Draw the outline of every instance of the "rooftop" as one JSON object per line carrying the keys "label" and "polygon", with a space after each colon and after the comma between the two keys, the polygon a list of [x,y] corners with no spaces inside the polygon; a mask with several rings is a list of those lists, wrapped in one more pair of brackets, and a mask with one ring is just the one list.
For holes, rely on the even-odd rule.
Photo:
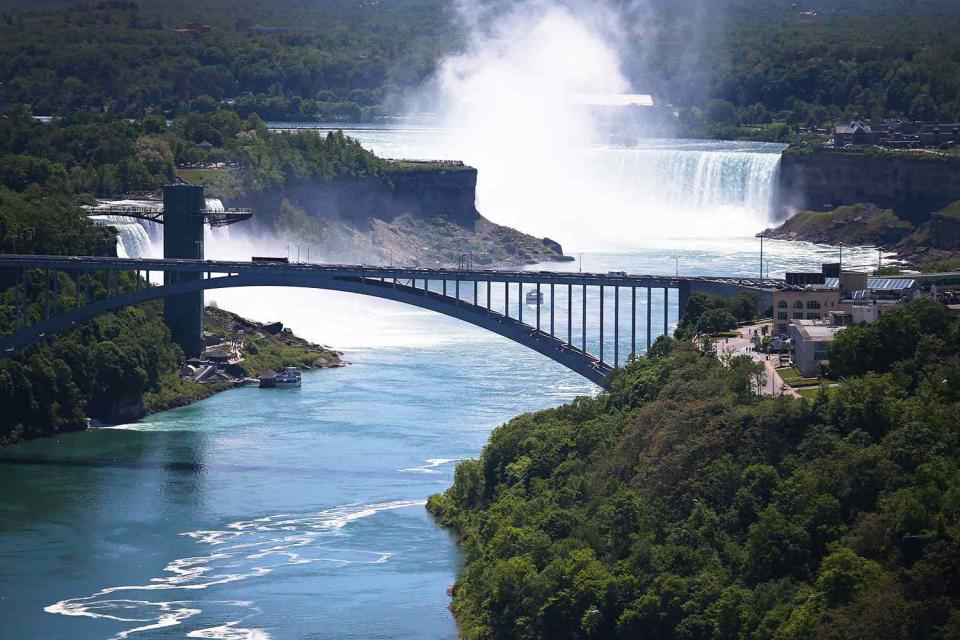
{"label": "rooftop", "polygon": [[[870,277],[867,281],[868,290],[886,290],[895,291],[916,288],[916,280],[909,278],[880,278]],[[823,285],[819,285],[819,287],[830,289],[834,289],[839,287],[839,278],[827,277]]]}
{"label": "rooftop", "polygon": [[831,326],[815,320],[792,320],[791,325],[795,327],[803,339],[809,341],[819,341],[824,342],[833,340],[836,334],[844,329],[844,327]]}

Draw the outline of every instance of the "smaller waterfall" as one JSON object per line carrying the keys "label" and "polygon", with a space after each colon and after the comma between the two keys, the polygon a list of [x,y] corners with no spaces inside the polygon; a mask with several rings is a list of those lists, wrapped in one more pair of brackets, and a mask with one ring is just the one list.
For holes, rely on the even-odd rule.
{"label": "smaller waterfall", "polygon": [[[230,232],[228,226],[218,227],[212,227],[205,224],[204,237],[204,242],[208,245],[207,250],[211,248],[212,244],[219,241],[223,242],[230,239]],[[211,212],[223,212],[225,208],[221,200],[217,198],[206,198],[205,201],[207,210]]]}
{"label": "smaller waterfall", "polygon": [[117,243],[117,253],[119,257],[129,258],[154,257],[154,243],[144,226],[134,220],[120,216],[99,215],[90,217],[90,221],[99,226],[107,226],[115,228],[118,232]]}

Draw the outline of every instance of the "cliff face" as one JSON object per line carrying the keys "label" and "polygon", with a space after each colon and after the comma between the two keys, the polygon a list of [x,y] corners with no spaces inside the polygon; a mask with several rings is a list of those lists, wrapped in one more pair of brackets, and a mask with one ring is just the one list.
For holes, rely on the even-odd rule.
{"label": "cliff face", "polygon": [[857,204],[849,206],[843,206],[829,212],[813,211],[798,212],[778,227],[765,232],[765,237],[788,240],[795,240],[827,244],[869,245],[888,246],[895,244],[913,232],[915,227],[908,221],[898,218],[892,210],[879,208],[872,204]]}
{"label": "cliff face", "polygon": [[814,150],[810,152],[790,151],[784,153],[779,180],[780,206],[785,211],[812,210],[827,210],[844,205],[868,202],[884,209],[894,209],[898,215],[918,224],[927,220],[931,212],[939,210],[960,198],[960,158],[932,154],[872,153],[839,152],[826,150]]}
{"label": "cliff face", "polygon": [[238,199],[228,199],[230,205],[250,207],[255,211],[255,224],[264,226],[278,237],[309,245],[320,259],[332,262],[361,262],[391,264],[452,265],[466,255],[476,265],[499,266],[527,264],[564,259],[560,245],[550,240],[534,238],[515,230],[493,224],[481,216],[475,207],[477,170],[458,162],[391,162],[383,176],[359,178],[344,177],[327,181],[319,178],[288,183],[285,187]]}
{"label": "cliff face", "polygon": [[237,204],[254,208],[260,222],[275,222],[282,214],[284,200],[314,219],[346,222],[361,228],[367,226],[374,218],[390,222],[403,214],[423,219],[442,216],[447,220],[463,226],[471,226],[480,218],[475,206],[477,169],[455,164],[421,163],[397,163],[382,177],[342,177],[329,180],[315,179],[290,183],[283,190],[271,189],[264,193],[240,199]]}
{"label": "cliff face", "polygon": [[960,201],[944,210],[933,214],[930,221],[930,244],[938,249],[953,250],[960,250]]}

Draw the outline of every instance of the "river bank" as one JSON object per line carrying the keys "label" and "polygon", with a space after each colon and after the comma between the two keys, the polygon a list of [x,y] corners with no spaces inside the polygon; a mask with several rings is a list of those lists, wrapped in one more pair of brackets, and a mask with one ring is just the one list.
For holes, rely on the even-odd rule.
{"label": "river bank", "polygon": [[928,272],[947,271],[960,268],[960,201],[942,210],[930,214],[926,221],[918,225],[897,215],[892,209],[882,209],[872,204],[858,204],[840,207],[830,211],[801,211],[778,226],[762,232],[765,238],[847,246],[873,246],[888,252],[897,265],[905,268]]}
{"label": "river bank", "polygon": [[91,425],[108,425],[132,422],[164,410],[189,405],[239,385],[268,369],[296,366],[305,369],[345,367],[341,352],[302,339],[278,323],[259,323],[210,306],[205,311],[208,351],[199,362],[183,363],[180,350],[174,347],[162,320],[162,303],[153,302],[100,316],[78,328],[63,333],[18,355],[0,360],[0,405],[6,409],[0,416],[0,446],[87,429]]}
{"label": "river bank", "polygon": [[305,370],[337,368],[349,364],[341,358],[343,354],[328,347],[314,344],[298,336],[279,322],[261,323],[246,319],[237,314],[208,305],[204,311],[205,340],[208,350],[194,363],[184,363],[179,372],[169,372],[166,388],[156,392],[143,393],[143,412],[139,415],[111,416],[113,424],[135,420],[163,411],[188,405],[221,392],[248,384],[268,370],[276,371],[289,366]]}

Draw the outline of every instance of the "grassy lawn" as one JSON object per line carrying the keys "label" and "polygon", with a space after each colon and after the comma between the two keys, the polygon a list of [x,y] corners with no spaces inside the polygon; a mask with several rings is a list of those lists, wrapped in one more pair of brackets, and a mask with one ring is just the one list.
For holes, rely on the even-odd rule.
{"label": "grassy lawn", "polygon": [[807,387],[818,387],[821,379],[804,377],[794,365],[790,367],[777,369],[778,373],[785,383],[794,388]]}
{"label": "grassy lawn", "polygon": [[[796,392],[802,397],[812,401],[816,399],[820,390],[820,386],[814,387],[807,387],[796,389]],[[826,387],[827,394],[835,394],[839,386],[835,384]]]}
{"label": "grassy lawn", "polygon": [[176,172],[177,176],[192,184],[202,184],[209,181],[211,177],[217,176],[223,174],[224,172],[220,170],[200,169],[178,169]]}
{"label": "grassy lawn", "polygon": [[808,400],[813,401],[816,399],[819,393],[819,387],[806,387],[806,388],[797,389],[797,393],[802,397]]}

